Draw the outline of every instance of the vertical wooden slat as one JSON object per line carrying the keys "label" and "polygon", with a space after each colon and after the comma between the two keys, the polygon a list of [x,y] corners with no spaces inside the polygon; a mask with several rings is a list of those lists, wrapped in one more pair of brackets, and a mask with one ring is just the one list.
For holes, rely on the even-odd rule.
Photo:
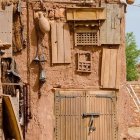
{"label": "vertical wooden slat", "polygon": [[110,107],[111,107],[109,119],[111,120],[109,120],[110,122],[110,127],[109,125],[110,134],[109,132],[110,136],[110,140],[111,140],[112,136],[112,127],[111,129],[112,123],[112,100],[110,100]]}
{"label": "vertical wooden slat", "polygon": [[76,116],[77,118],[77,110],[76,112],[77,105],[76,107],[77,103],[77,99],[75,99],[75,104],[74,102],[75,109],[75,113],[76,117],[74,118],[75,122],[74,128],[75,130],[74,139],[76,140],[76,135],[77,131],[76,128],[77,124],[76,126],[77,121]]}
{"label": "vertical wooden slat", "polygon": [[64,117],[65,111],[65,99],[64,97],[61,101],[61,114],[60,119],[61,117],[61,138],[62,140],[65,139],[65,133],[62,133],[63,132],[65,132],[65,115]]}
{"label": "vertical wooden slat", "polygon": [[[107,42],[107,30],[106,19],[102,24],[101,22],[100,31],[100,44],[106,44]],[[107,18],[107,5],[104,3],[102,3],[102,6],[106,8],[105,9],[106,16]]]}
{"label": "vertical wooden slat", "polygon": [[68,23],[64,24],[64,41],[63,39],[64,43],[64,62],[67,63],[71,63],[71,47],[70,36],[70,32],[68,24],[66,24]]}
{"label": "vertical wooden slat", "polygon": [[[100,132],[100,137],[101,135],[100,139],[102,140],[103,139],[104,131],[105,130],[101,129]],[[100,104],[101,108],[101,114],[103,114],[103,99],[101,97],[101,106]],[[101,115],[100,118],[100,128],[102,128],[103,120],[102,117],[104,115]]]}
{"label": "vertical wooden slat", "polygon": [[[87,120],[83,118],[83,132],[82,130],[83,134],[83,140],[87,140]],[[83,114],[85,112],[86,114],[86,92],[84,93],[83,102]]]}
{"label": "vertical wooden slat", "polygon": [[55,22],[51,24],[51,35],[52,51],[52,63],[71,63],[71,50],[70,35],[69,27],[67,23],[66,24],[62,23],[55,23]]}
{"label": "vertical wooden slat", "polygon": [[104,48],[102,50],[102,59],[101,72],[101,85],[103,88],[104,82],[104,75],[105,63],[104,62],[106,57],[106,53],[104,52],[106,52]]}
{"label": "vertical wooden slat", "polygon": [[117,51],[117,60],[116,64],[117,62],[116,67],[116,88],[119,89],[120,83],[120,78],[121,68],[120,70],[121,66],[121,61],[120,57],[121,57],[119,49]]}
{"label": "vertical wooden slat", "polygon": [[119,88],[120,72],[120,60],[119,56],[120,57],[118,52],[118,48],[114,49],[107,48],[103,48],[102,60],[101,75],[101,84],[102,88],[112,88],[116,89],[114,88],[118,89]]}
{"label": "vertical wooden slat", "polygon": [[58,63],[64,63],[64,49],[63,36],[64,38],[63,33],[63,27],[64,23],[57,23],[57,38],[58,46],[57,51],[58,49],[57,53],[58,57],[57,55]]}
{"label": "vertical wooden slat", "polygon": [[109,83],[109,79],[110,65],[110,49],[105,48],[102,50],[106,52],[104,52],[105,54],[105,60],[103,60],[102,64],[103,62],[105,66],[104,69],[104,73],[103,76],[104,74],[103,81],[104,79],[103,83],[103,87],[106,88],[107,88]]}
{"label": "vertical wooden slat", "polygon": [[110,67],[109,80],[109,85],[111,88],[115,88],[116,86],[116,71],[117,65],[116,67],[117,59],[117,49],[111,49],[110,58]]}
{"label": "vertical wooden slat", "polygon": [[78,114],[76,121],[77,119],[77,138],[76,136],[77,140],[80,140],[80,130],[79,132],[80,128],[80,99],[81,98],[77,97],[77,116]]}
{"label": "vertical wooden slat", "polygon": [[111,100],[107,98],[106,101],[106,128],[108,132],[106,135],[108,136],[106,136],[108,140],[109,140],[109,131],[110,133],[109,129],[109,124],[110,126],[109,122],[110,123],[108,119],[110,117],[109,112],[109,106],[110,108],[109,104],[109,100]]}
{"label": "vertical wooden slat", "polygon": [[[89,122],[90,118],[88,117],[83,119],[86,119],[86,126],[87,126],[86,130],[86,134],[87,140],[90,140],[89,133]],[[86,112],[84,113],[89,113],[89,100],[88,91],[86,94]]]}
{"label": "vertical wooden slat", "polygon": [[102,23],[100,30],[100,40],[101,44],[120,44],[120,16],[121,18],[120,14],[121,9],[118,4],[103,4],[103,6],[107,8],[105,8],[106,10],[106,15],[107,19]]}
{"label": "vertical wooden slat", "polygon": [[57,47],[57,38],[56,34],[57,36],[56,28],[57,30],[56,26],[57,27],[55,22],[51,24],[51,37],[52,51],[52,63],[57,63],[57,59],[58,55],[57,57],[57,50],[58,52]]}
{"label": "vertical wooden slat", "polygon": [[[75,119],[74,119],[76,114],[74,113],[76,112],[75,109],[74,103],[75,103],[76,98],[71,98],[71,140],[76,140],[74,138],[75,132],[75,128],[74,130],[75,126]],[[78,96],[72,91],[72,93],[71,91],[72,95]]]}
{"label": "vertical wooden slat", "polygon": [[67,102],[65,97],[65,132],[64,130],[65,134],[65,140],[67,140]]}
{"label": "vertical wooden slat", "polygon": [[114,32],[113,36],[114,38],[113,39],[113,43],[116,44],[120,44],[121,37],[120,39],[121,35],[121,31],[120,24],[120,20],[121,14],[120,16],[121,10],[118,4],[114,4],[113,6],[114,12],[114,16],[113,14],[114,18],[114,22],[115,26],[114,24],[115,28],[114,30],[113,28]]}
{"label": "vertical wooden slat", "polygon": [[70,98],[66,99],[68,100],[68,127],[67,128],[68,132],[67,130],[68,134],[68,140],[70,140],[71,134],[70,136],[71,129],[70,128],[71,124],[70,120],[71,122],[70,111]]}
{"label": "vertical wooden slat", "polygon": [[110,4],[107,4],[107,18],[106,22],[107,36],[107,44],[113,44],[112,40],[113,41],[112,27],[111,24],[112,26],[112,13],[113,9],[112,6],[114,5]]}
{"label": "vertical wooden slat", "polygon": [[[60,128],[60,106],[61,102],[60,104],[60,99],[61,98],[57,97],[55,99],[55,108],[56,122],[56,140],[59,140],[60,138],[60,134],[61,130],[57,128]],[[56,96],[58,95],[57,93]]]}

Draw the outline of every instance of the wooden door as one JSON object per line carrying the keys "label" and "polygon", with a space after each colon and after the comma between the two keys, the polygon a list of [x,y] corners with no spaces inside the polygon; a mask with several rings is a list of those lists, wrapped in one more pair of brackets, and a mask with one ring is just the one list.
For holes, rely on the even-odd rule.
{"label": "wooden door", "polygon": [[[56,140],[117,140],[116,121],[115,105],[116,105],[115,99],[116,99],[115,93],[111,91],[87,91],[89,92],[83,91],[60,91],[55,94],[55,109],[56,121],[55,136]],[[93,113],[99,113],[99,114],[98,118],[97,116],[93,117],[93,123],[91,127],[95,127],[97,129],[90,133],[89,132],[89,131],[91,119],[90,113],[91,115]],[[82,116],[85,115],[88,114],[87,116]]]}
{"label": "wooden door", "polygon": [[93,126],[96,128],[95,131],[94,131],[90,133],[89,132],[90,117],[85,118],[83,118],[87,120],[86,124],[87,128],[87,140],[117,140],[117,135],[116,118],[116,97],[114,92],[110,91],[88,91],[86,95],[86,112],[89,113],[99,113],[99,117],[95,117],[93,121]]}

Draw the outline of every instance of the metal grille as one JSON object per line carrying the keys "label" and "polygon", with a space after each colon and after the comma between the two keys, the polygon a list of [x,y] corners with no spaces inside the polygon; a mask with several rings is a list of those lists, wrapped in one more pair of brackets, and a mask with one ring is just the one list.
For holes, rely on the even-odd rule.
{"label": "metal grille", "polygon": [[80,45],[98,45],[98,32],[76,32],[75,35],[75,46]]}

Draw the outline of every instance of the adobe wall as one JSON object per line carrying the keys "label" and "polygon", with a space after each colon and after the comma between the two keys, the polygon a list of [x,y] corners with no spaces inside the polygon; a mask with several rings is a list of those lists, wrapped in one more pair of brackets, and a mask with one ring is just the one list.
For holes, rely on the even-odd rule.
{"label": "adobe wall", "polygon": [[[30,37],[29,38],[27,48],[23,49],[21,53],[16,53],[14,56],[16,60],[19,72],[21,76],[23,81],[30,84],[31,108],[32,118],[29,123],[26,136],[26,140],[53,140],[55,122],[54,109],[54,95],[53,88],[57,87],[66,88],[83,89],[89,88],[94,89],[98,89],[100,85],[101,71],[102,47],[86,47],[88,48],[80,47],[76,47],[72,46],[72,64],[63,64],[51,65],[51,52],[50,33],[46,34],[43,38],[42,43],[43,48],[44,46],[44,51],[48,61],[44,63],[44,68],[46,72],[47,81],[43,85],[40,90],[40,96],[38,95],[39,89],[39,85],[38,81],[39,75],[39,69],[38,65],[32,62],[35,56],[36,52],[36,48],[37,44],[35,30],[33,19],[33,11],[30,2],[29,7],[29,18],[26,12],[27,6],[24,2],[23,4],[25,7],[22,13],[22,16],[26,26],[29,23],[29,27],[25,26],[29,29],[26,35]],[[117,92],[118,99],[117,102],[118,132],[119,140],[123,140],[124,137],[128,140],[133,140],[128,137],[127,130],[127,126],[131,119],[129,115],[131,111],[129,110],[130,100],[128,95],[122,87],[119,92]],[[87,50],[92,52],[92,63],[93,65],[91,74],[81,74],[76,72],[75,54],[81,50]],[[121,39],[120,52],[121,56],[120,58],[121,62],[121,66],[120,68],[121,72],[121,76],[120,78],[121,82],[121,86],[126,80],[125,76],[126,76],[125,52],[125,16],[123,12],[123,17],[121,21]],[[59,21],[64,19],[65,21],[64,8],[68,4],[56,4],[47,2],[45,5],[47,9],[51,9],[57,13],[54,16],[52,11],[52,17],[50,18],[50,22],[53,22],[55,16],[55,20]],[[35,6],[37,7],[40,5],[38,4]],[[72,31],[71,33],[71,40],[72,38]]]}

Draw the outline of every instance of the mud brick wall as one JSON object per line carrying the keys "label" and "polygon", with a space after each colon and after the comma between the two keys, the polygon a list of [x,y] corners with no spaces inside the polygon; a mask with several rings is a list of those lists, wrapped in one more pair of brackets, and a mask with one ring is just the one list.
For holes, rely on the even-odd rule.
{"label": "mud brick wall", "polygon": [[[86,47],[75,47],[72,44],[72,60],[71,64],[60,64],[52,65],[51,60],[51,37],[50,32],[44,36],[41,36],[42,40],[41,46],[43,46],[44,50],[47,60],[43,66],[46,73],[46,81],[40,89],[39,92],[39,80],[38,82],[39,74],[39,69],[38,65],[33,62],[36,54],[37,38],[35,32],[35,28],[33,18],[33,13],[32,4],[36,8],[40,7],[39,3],[35,4],[35,2],[31,2],[28,7],[29,12],[27,15],[27,7],[26,3],[23,3],[24,7],[22,12],[22,16],[24,23],[25,21],[25,26],[27,30],[27,48],[23,49],[21,53],[16,53],[14,56],[16,60],[19,72],[24,82],[29,83],[30,87],[31,104],[32,118],[29,123],[26,135],[26,140],[32,140],[30,139],[39,140],[53,140],[55,123],[54,108],[54,88],[57,87],[72,89],[84,89],[88,88],[95,89],[99,89],[101,80],[101,73],[102,51],[102,46]],[[128,115],[130,113],[129,104],[130,106],[130,101],[129,97],[123,88],[116,92],[118,97],[117,104],[118,129],[118,134],[119,140],[123,140],[125,138],[128,140],[132,140],[128,135],[127,128],[131,119]],[[76,72],[76,65],[75,54],[81,50],[88,51],[92,52],[92,72],[89,74],[82,74]],[[55,21],[66,21],[65,12],[65,7],[70,5],[66,4],[61,4],[50,2],[45,2],[44,4],[45,8],[50,10],[49,15],[49,19],[50,23]],[[121,55],[120,59],[121,63],[120,70],[121,74],[120,79],[120,86],[126,81],[125,74],[126,76],[125,53],[125,13],[122,14],[123,18],[121,20],[121,44],[119,50],[119,52]],[[73,42],[73,34],[71,30],[71,42]]]}

